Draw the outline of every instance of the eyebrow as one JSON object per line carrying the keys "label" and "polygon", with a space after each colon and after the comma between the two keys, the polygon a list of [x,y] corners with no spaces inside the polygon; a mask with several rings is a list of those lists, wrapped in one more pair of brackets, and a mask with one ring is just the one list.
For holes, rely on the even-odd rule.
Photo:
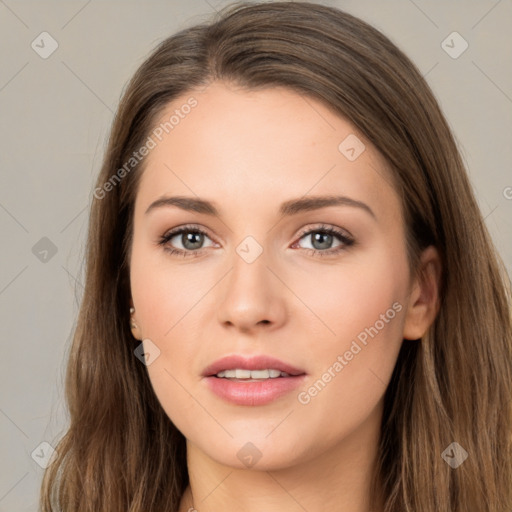
{"label": "eyebrow", "polygon": [[[365,211],[376,220],[376,216],[372,209],[365,203],[345,196],[337,196],[329,195],[327,196],[312,196],[289,200],[281,204],[279,211],[280,216],[290,216],[307,211],[312,211],[331,206],[347,206],[359,208]],[[191,211],[207,215],[220,217],[219,211],[211,201],[185,196],[164,196],[153,202],[147,209],[145,213],[146,214],[153,210],[163,207],[174,206],[187,211]]]}

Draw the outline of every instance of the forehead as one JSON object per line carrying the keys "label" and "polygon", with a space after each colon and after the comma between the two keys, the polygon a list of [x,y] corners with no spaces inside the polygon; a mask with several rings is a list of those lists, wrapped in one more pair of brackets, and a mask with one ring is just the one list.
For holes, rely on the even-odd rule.
{"label": "forehead", "polygon": [[338,193],[371,203],[383,214],[390,213],[383,210],[400,209],[397,195],[392,186],[390,174],[383,158],[349,121],[338,115],[321,102],[282,87],[257,90],[248,90],[215,81],[202,92],[193,90],[175,99],[163,112],[155,128],[160,128],[158,137],[153,136],[156,145],[147,156],[136,203],[142,208],[164,194],[179,194],[213,198],[222,204],[243,208],[249,216],[252,211],[260,213],[263,206],[270,207],[292,197]]}

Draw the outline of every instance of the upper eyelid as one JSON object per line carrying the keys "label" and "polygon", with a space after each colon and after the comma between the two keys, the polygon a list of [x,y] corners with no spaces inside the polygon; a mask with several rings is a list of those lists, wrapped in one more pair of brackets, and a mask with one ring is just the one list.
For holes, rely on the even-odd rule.
{"label": "upper eyelid", "polygon": [[187,223],[187,225],[179,226],[170,229],[165,232],[163,236],[166,237],[173,235],[172,236],[179,234],[184,231],[185,231],[196,232],[194,231],[201,232],[207,234],[208,234],[208,230],[205,228],[198,225],[192,224],[188,225]]}
{"label": "upper eyelid", "polygon": [[346,229],[335,226],[329,224],[321,223],[321,225],[315,227],[311,227],[305,228],[299,232],[298,237],[301,238],[306,235],[312,232],[327,230],[332,230],[336,232],[342,232],[340,234],[348,238],[353,239],[352,234]]}

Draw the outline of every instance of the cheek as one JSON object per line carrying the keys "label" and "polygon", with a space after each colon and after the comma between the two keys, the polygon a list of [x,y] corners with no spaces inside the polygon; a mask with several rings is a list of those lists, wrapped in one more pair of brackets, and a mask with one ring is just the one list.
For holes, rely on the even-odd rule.
{"label": "cheek", "polygon": [[194,393],[194,385],[199,381],[199,377],[193,378],[191,370],[197,366],[195,359],[200,349],[199,343],[201,339],[197,332],[191,332],[188,328],[186,312],[191,306],[184,305],[184,300],[179,301],[179,295],[165,293],[165,287],[158,287],[165,282],[159,281],[157,286],[150,289],[149,285],[138,295],[143,322],[143,335],[145,340],[149,339],[154,344],[152,350],[158,350],[158,356],[146,367],[153,391],[165,413],[178,429],[182,432],[190,433],[194,428],[195,420],[201,412],[191,397]]}
{"label": "cheek", "polygon": [[[316,276],[303,281],[301,293],[313,307],[316,318],[310,324],[318,327],[308,328],[308,358],[313,364],[313,372],[298,401],[310,415],[318,417],[319,424],[324,421],[333,435],[347,428],[354,427],[366,417],[381,399],[391,376],[402,341],[402,334],[405,309],[404,296],[408,281],[405,258],[384,250],[342,267],[336,272],[330,272],[324,282]],[[333,415],[332,410],[341,407],[350,415]]]}
{"label": "cheek", "polygon": [[364,340],[365,329],[377,324],[377,329],[387,336],[393,337],[400,333],[402,318],[397,309],[405,310],[404,304],[398,305],[393,309],[393,304],[402,302],[408,283],[406,256],[397,254],[383,246],[380,250],[369,252],[342,260],[339,265],[304,273],[302,277],[294,282],[294,291],[304,302],[307,308],[302,308],[303,312],[308,318],[308,332],[315,331],[316,339],[323,339],[327,343],[315,344],[315,351],[323,347],[328,351],[335,347],[340,350],[361,333]]}
{"label": "cheek", "polygon": [[199,303],[209,288],[208,284],[207,269],[200,265],[187,264],[181,265],[179,260],[171,260],[162,249],[147,248],[134,245],[132,256],[130,277],[132,297],[136,308],[136,315],[143,332],[144,337],[166,340],[171,338],[177,328],[191,318],[188,312],[193,313],[194,305]]}
{"label": "cheek", "polygon": [[[213,283],[209,285],[204,271],[191,269],[195,266],[171,265],[167,259],[157,252],[134,245],[130,269],[131,291],[136,311],[137,319],[144,339],[148,339],[158,347],[159,355],[146,367],[155,394],[169,417],[180,430],[188,432],[198,411],[194,409],[194,403],[189,394],[198,380],[197,370],[197,357],[205,340],[204,331],[199,324],[198,319],[204,322],[206,318],[205,306],[211,298],[206,293]],[[209,304],[209,310],[215,311],[214,305]]]}

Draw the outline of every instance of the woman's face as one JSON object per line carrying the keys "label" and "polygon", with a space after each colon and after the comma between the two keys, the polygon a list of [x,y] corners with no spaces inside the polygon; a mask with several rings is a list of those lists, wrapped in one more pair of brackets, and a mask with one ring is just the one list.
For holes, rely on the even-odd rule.
{"label": "woman's face", "polygon": [[[153,137],[156,146],[149,152],[136,199],[130,273],[136,335],[144,340],[149,375],[155,392],[165,412],[190,443],[217,462],[239,468],[254,464],[267,469],[292,466],[344,445],[359,432],[377,432],[384,395],[403,339],[411,288],[400,202],[381,156],[351,125],[315,100],[278,87],[248,92],[216,81],[202,92],[195,91],[174,100],[160,120],[165,123],[175,113],[172,129]],[[300,375],[272,377],[276,373],[235,372],[233,378],[209,376],[212,372],[251,368],[255,370],[291,370]],[[221,358],[239,355],[242,359],[210,367]],[[281,361],[253,360],[257,355]],[[187,233],[167,234],[186,227]],[[333,202],[314,200],[326,197]]]}

